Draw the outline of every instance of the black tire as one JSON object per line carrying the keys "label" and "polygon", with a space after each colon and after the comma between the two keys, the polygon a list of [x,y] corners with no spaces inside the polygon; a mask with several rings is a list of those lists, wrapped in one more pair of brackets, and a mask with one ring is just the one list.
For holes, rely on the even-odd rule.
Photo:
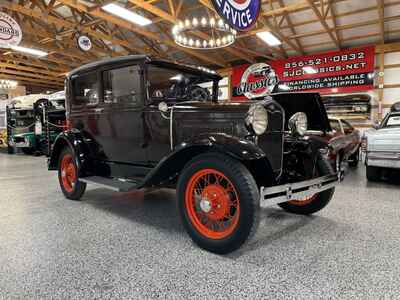
{"label": "black tire", "polygon": [[13,147],[9,145],[7,145],[7,153],[10,154],[14,154],[15,152],[14,147]]}
{"label": "black tire", "polygon": [[[330,201],[334,193],[335,188],[331,188],[331,189],[323,191],[313,196],[309,202],[296,202],[296,200],[277,204],[282,208],[287,211],[292,213],[304,215],[309,215],[317,212],[324,208]],[[321,156],[319,156],[317,163],[318,169],[318,173],[321,176],[335,173],[329,161]]]}
{"label": "black tire", "polygon": [[350,167],[354,168],[358,166],[359,160],[359,154],[360,150],[358,147],[357,149],[349,158],[348,163]]}
{"label": "black tire", "polygon": [[[74,200],[80,200],[84,193],[86,189],[86,183],[79,181],[78,176],[77,178],[78,171],[76,163],[73,152],[72,151],[69,147],[65,147],[67,148],[64,148],[60,155],[58,163],[58,176],[60,187],[64,195],[67,199]],[[67,186],[63,181],[63,175],[65,178],[65,174],[63,174],[62,165],[62,163],[66,156],[70,156],[73,158],[71,167],[73,166],[75,171],[76,177],[75,175],[76,180],[71,186]]]}
{"label": "black tire", "polygon": [[371,181],[375,182],[380,181],[381,177],[381,169],[377,167],[370,166],[366,166],[366,176],[368,181]]}
{"label": "black tire", "polygon": [[[259,220],[259,191],[256,183],[253,177],[246,167],[240,162],[222,154],[216,153],[205,153],[194,158],[186,165],[179,178],[177,188],[178,206],[182,222],[186,230],[194,242],[202,248],[209,251],[220,254],[225,254],[234,251],[243,245],[255,232],[257,228]],[[186,192],[190,193],[190,183],[198,173],[208,169],[216,170],[225,176],[230,182],[236,192],[238,207],[236,225],[231,227],[232,231],[227,236],[220,238],[212,238],[200,232],[191,220],[190,211],[187,206],[186,196]],[[230,204],[234,202],[230,193],[229,200]],[[207,201],[212,201],[207,198]]]}
{"label": "black tire", "polygon": [[30,155],[34,154],[35,150],[32,148],[21,148],[21,151],[26,155]]}

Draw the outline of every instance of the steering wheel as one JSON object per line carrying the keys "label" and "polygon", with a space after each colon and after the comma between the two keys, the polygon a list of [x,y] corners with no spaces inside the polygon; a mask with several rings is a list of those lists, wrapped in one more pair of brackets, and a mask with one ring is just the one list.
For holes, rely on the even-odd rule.
{"label": "steering wheel", "polygon": [[208,90],[208,89],[200,87],[201,86],[192,86],[189,91],[189,99],[191,100],[203,102],[208,101],[210,98],[210,94]]}

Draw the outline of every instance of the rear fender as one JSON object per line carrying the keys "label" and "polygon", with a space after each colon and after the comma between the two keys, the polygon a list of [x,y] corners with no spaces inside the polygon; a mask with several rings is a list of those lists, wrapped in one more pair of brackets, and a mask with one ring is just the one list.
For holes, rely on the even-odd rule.
{"label": "rear fender", "polygon": [[263,183],[265,187],[275,182],[275,179],[271,166],[264,152],[255,144],[249,141],[224,134],[214,134],[208,136],[204,135],[190,141],[181,143],[170,155],[161,160],[158,164],[146,177],[142,186],[170,185],[175,182],[181,171],[189,161],[199,154],[210,152],[218,152],[229,156],[242,162],[249,170],[253,175],[257,182]]}
{"label": "rear fender", "polygon": [[48,160],[48,170],[57,170],[58,166],[59,158],[61,153],[65,147],[69,147],[72,151],[78,168],[78,176],[83,178],[89,170],[89,161],[88,157],[89,155],[89,151],[88,147],[85,142],[84,138],[80,132],[64,131],[58,135],[54,142],[51,154]]}

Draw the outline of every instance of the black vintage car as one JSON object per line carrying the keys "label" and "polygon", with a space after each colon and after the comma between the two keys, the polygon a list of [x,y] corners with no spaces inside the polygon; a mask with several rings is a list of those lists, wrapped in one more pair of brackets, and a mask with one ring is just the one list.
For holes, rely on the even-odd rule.
{"label": "black vintage car", "polygon": [[[178,205],[183,224],[193,240],[201,247],[217,253],[227,253],[240,247],[257,228],[260,206],[278,204],[287,211],[299,214],[312,214],[325,207],[332,197],[338,178],[327,160],[328,150],[326,142],[318,138],[306,134],[307,129],[324,132],[330,129],[326,113],[318,94],[279,94],[254,102],[217,102],[219,76],[195,68],[152,59],[146,56],[126,56],[88,64],[73,71],[67,76],[66,85],[67,124],[70,128],[58,136],[49,159],[49,170],[57,170],[61,189],[67,199],[79,200],[85,192],[86,183],[93,183],[119,191],[151,187],[171,187],[177,189]],[[202,87],[211,82],[213,87],[211,93]]]}

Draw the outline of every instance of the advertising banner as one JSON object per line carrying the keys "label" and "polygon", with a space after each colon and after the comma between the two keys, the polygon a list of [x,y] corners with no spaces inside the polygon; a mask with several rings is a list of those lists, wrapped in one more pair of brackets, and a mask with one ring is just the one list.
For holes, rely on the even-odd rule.
{"label": "advertising banner", "polygon": [[232,76],[232,96],[233,100],[245,100],[257,97],[262,97],[272,92],[319,92],[323,94],[341,93],[372,90],[373,89],[375,61],[375,46],[364,47],[304,56],[293,57],[286,59],[270,61],[265,63],[258,63],[251,65],[242,65],[234,68]]}

